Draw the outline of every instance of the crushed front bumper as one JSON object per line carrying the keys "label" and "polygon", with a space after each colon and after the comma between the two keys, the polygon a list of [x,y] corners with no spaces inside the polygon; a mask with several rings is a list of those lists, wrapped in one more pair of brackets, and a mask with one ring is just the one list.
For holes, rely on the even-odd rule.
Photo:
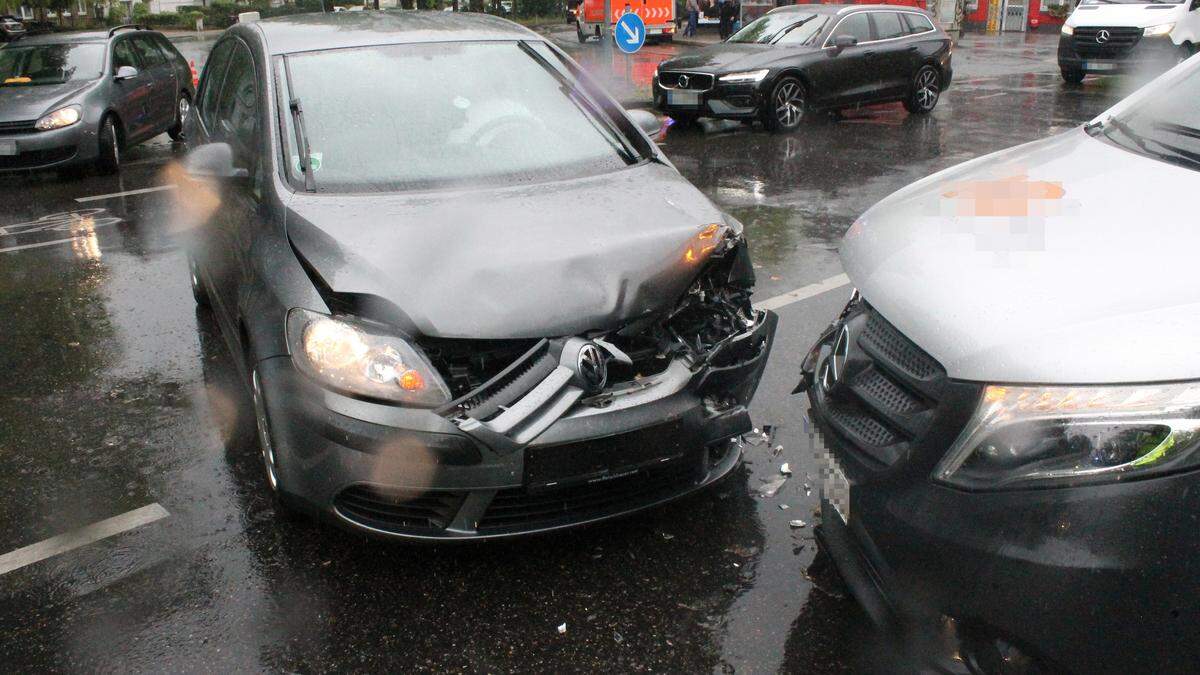
{"label": "crushed front bumper", "polygon": [[763,312],[745,333],[726,347],[743,351],[694,370],[677,358],[662,373],[573,401],[562,410],[561,390],[534,389],[500,412],[523,411],[518,424],[499,424],[496,416],[481,421],[454,407],[436,411],[399,408],[350,398],[322,389],[296,370],[289,356],[270,358],[257,364],[277,457],[280,485],[290,499],[346,527],[390,537],[435,540],[493,538],[559,529],[619,516],[680,497],[717,481],[737,465],[741,452],[728,439],[752,428],[747,408],[765,366],[778,320],[773,313]]}

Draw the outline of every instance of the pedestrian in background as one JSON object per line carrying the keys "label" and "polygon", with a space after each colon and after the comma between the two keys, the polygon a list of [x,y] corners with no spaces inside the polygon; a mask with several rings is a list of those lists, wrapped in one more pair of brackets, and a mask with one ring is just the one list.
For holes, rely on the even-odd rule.
{"label": "pedestrian in background", "polygon": [[732,24],[732,4],[731,0],[719,0],[718,16],[719,18],[719,32],[720,40],[724,41],[730,36]]}
{"label": "pedestrian in background", "polygon": [[684,37],[694,37],[696,33],[700,9],[698,0],[687,0],[686,6],[687,16],[687,26],[683,33]]}

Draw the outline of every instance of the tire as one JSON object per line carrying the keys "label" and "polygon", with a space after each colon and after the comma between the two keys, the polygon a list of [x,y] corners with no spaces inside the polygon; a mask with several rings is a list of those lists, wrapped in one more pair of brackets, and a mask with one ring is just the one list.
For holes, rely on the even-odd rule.
{"label": "tire", "polygon": [[906,110],[911,114],[928,114],[933,110],[940,98],[941,78],[940,73],[932,66],[926,65],[921,67],[913,77],[910,93],[903,102]]}
{"label": "tire", "polygon": [[686,129],[694,127],[699,117],[695,115],[679,114],[670,114],[670,116],[673,121],[672,128]]}
{"label": "tire", "polygon": [[188,93],[181,93],[177,101],[175,121],[173,125],[167,131],[168,136],[174,141],[180,141],[184,139],[184,122],[190,109],[191,103]]}
{"label": "tire", "polygon": [[191,289],[195,301],[198,306],[206,308],[210,307],[210,299],[206,289],[200,279],[198,268],[196,263],[190,255],[187,256]]}
{"label": "tire", "polygon": [[780,133],[791,132],[798,128],[807,115],[808,109],[805,88],[798,78],[786,76],[779,79],[772,88],[770,96],[761,114],[764,125],[770,131]]}
{"label": "tire", "polygon": [[121,144],[120,134],[113,115],[106,115],[101,123],[100,130],[97,135],[98,141],[98,155],[96,161],[96,168],[102,174],[109,175],[117,172],[120,166]]}
{"label": "tire", "polygon": [[1061,68],[1061,74],[1064,81],[1065,82],[1072,85],[1077,85],[1082,83],[1085,75],[1083,71],[1071,69]]}
{"label": "tire", "polygon": [[580,43],[584,43],[587,41],[588,37],[583,31],[580,24],[576,21],[575,25],[577,33],[577,38]]}

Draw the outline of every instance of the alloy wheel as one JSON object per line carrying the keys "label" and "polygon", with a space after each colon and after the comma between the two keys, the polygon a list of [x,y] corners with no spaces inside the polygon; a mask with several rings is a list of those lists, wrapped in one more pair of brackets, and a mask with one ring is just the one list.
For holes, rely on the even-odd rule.
{"label": "alloy wheel", "polygon": [[797,82],[787,80],[776,90],[774,99],[775,115],[781,128],[790,128],[798,124],[802,118],[805,104],[803,90]]}
{"label": "alloy wheel", "polygon": [[937,73],[931,68],[924,68],[917,76],[916,82],[915,101],[920,109],[927,111],[933,109],[937,102],[940,94],[940,90]]}
{"label": "alloy wheel", "polygon": [[186,96],[180,96],[178,104],[178,123],[182,124],[185,121],[190,110],[190,102]]}

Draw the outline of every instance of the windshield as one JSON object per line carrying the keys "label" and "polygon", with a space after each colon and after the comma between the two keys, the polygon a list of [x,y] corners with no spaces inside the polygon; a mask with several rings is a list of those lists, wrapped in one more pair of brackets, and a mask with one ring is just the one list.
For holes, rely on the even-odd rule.
{"label": "windshield", "polygon": [[86,81],[100,77],[103,69],[104,45],[99,43],[79,43],[75,44],[52,44],[21,46],[8,46],[0,49],[0,86],[30,86],[59,84],[70,81]]}
{"label": "windshield", "polygon": [[785,31],[789,31],[788,43],[797,43],[790,34],[798,30],[808,34],[806,39],[810,39],[825,23],[825,17],[814,14],[808,14],[793,12],[768,13],[752,22],[730,37],[727,41],[734,43],[770,43],[778,36]]}
{"label": "windshield", "polygon": [[1106,138],[1131,150],[1195,169],[1200,169],[1200,104],[1200,68],[1194,67],[1185,77],[1172,85],[1169,91],[1147,98],[1137,105],[1104,122],[1103,133]]}
{"label": "windshield", "polygon": [[[287,57],[292,95],[301,102],[304,137],[308,144],[316,191],[416,190],[471,185],[512,185],[612,171],[638,160],[630,142],[595,102],[570,85],[571,78],[556,55],[543,45],[512,42],[485,42],[379,46],[299,54]],[[291,174],[301,184],[294,115],[284,115]]]}

